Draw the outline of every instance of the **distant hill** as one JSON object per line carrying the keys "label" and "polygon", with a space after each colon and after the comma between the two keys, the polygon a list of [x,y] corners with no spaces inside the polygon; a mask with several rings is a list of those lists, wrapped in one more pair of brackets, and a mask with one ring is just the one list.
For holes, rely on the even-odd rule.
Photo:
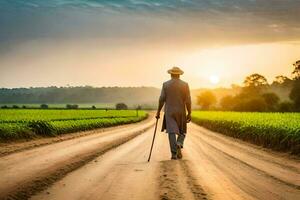
{"label": "distant hill", "polygon": [[44,103],[49,104],[59,104],[76,103],[80,104],[85,103],[114,103],[123,102],[129,105],[139,104],[156,105],[157,100],[159,96],[160,90],[156,88],[152,87],[103,87],[99,88],[86,86],[87,87],[52,87],[30,88],[20,88],[8,89],[4,88],[0,89],[0,104],[40,104]]}
{"label": "distant hill", "polygon": [[[160,89],[153,87],[103,87],[99,88],[95,87],[86,86],[84,87],[49,87],[27,88],[13,88],[15,89],[0,88],[0,104],[40,104],[44,103],[49,104],[67,104],[71,103],[80,104],[93,103],[114,104],[120,102],[124,102],[130,106],[137,105],[141,105],[145,107],[156,108],[160,93]],[[240,90],[239,86],[232,88],[220,88],[210,89],[216,96],[218,100],[225,96],[238,94]],[[272,85],[268,90],[277,93],[282,100],[287,100],[291,89],[291,87],[281,87]],[[194,108],[196,106],[196,97],[202,92],[209,89],[201,88],[203,89],[197,89],[191,90],[191,94]]]}

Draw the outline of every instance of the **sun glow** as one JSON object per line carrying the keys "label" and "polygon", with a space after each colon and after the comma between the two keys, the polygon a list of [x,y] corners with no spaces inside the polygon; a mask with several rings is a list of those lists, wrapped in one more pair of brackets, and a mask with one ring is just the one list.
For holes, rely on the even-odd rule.
{"label": "sun glow", "polygon": [[210,82],[215,85],[219,83],[220,81],[220,79],[218,75],[211,75],[209,78]]}

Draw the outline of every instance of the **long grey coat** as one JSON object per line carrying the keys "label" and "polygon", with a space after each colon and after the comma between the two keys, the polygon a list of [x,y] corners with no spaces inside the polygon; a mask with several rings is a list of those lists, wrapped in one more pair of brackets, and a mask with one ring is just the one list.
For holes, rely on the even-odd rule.
{"label": "long grey coat", "polygon": [[191,100],[189,87],[187,83],[181,80],[176,78],[172,78],[172,79],[168,81],[163,83],[163,86],[161,91],[160,100],[159,98],[160,103],[164,103],[164,118],[163,122],[162,131],[166,130],[167,133],[185,134],[187,129],[186,108],[191,107]]}

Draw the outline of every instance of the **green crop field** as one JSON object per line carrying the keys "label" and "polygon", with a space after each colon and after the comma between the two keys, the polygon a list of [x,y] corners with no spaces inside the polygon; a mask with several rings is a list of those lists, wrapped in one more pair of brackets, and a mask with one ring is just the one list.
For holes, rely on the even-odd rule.
{"label": "green crop field", "polygon": [[221,112],[199,111],[195,111],[192,115],[192,121],[204,127],[227,135],[245,140],[260,145],[277,150],[285,151],[289,151],[293,153],[300,154],[300,113],[259,113]]}
{"label": "green crop field", "polygon": [[131,123],[141,121],[147,117],[147,113],[144,111],[138,111],[138,117],[137,115],[137,111],[133,110],[61,110],[19,109],[0,109],[0,140],[5,141],[18,139],[31,138],[38,136],[53,136],[65,133],[87,130]]}

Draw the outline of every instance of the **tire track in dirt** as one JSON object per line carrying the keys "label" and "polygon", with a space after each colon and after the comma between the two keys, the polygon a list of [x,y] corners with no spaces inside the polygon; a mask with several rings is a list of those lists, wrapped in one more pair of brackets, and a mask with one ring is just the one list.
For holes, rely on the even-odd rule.
{"label": "tire track in dirt", "polygon": [[[261,169],[255,166],[248,163],[243,160],[236,157],[235,156],[228,153],[221,148],[217,146],[213,145],[208,141],[207,140],[202,138],[197,135],[195,136],[199,142],[201,138],[201,143],[207,146],[208,146],[208,148],[212,149],[220,154],[223,154],[224,157],[226,157],[231,160],[245,166],[246,167],[250,168],[254,171],[269,178],[271,178],[280,183],[296,189],[300,190],[300,185],[293,183],[287,181],[279,178],[273,175],[268,173],[268,172]],[[294,171],[295,169],[295,173],[299,170],[289,167],[289,169]],[[278,164],[276,163],[272,162],[276,165]]]}
{"label": "tire track in dirt", "polygon": [[160,194],[160,200],[184,199],[207,200],[208,196],[203,189],[197,182],[188,166],[188,161],[184,160],[179,160],[175,161],[172,160],[168,161],[160,161],[160,174],[159,178]]}
{"label": "tire track in dirt", "polygon": [[[238,174],[233,174],[232,171],[225,168],[223,168],[221,163],[219,163],[217,159],[213,158],[213,156],[210,156],[203,151],[203,153],[206,157],[209,160],[220,170],[233,182],[237,183],[236,184],[239,188],[250,196],[256,199],[256,198],[259,199],[261,198],[255,196],[255,190],[254,185],[252,186],[248,185],[247,181],[246,183],[238,178]],[[200,146],[201,145],[197,146],[200,147]]]}
{"label": "tire track in dirt", "polygon": [[[299,190],[293,186],[287,184],[277,180],[277,179],[266,174],[252,166],[246,164],[242,161],[223,152],[223,151],[194,135],[192,135],[193,140],[193,144],[197,148],[197,152],[202,155],[212,164],[219,170],[236,186],[242,191],[249,195],[252,199],[292,199],[299,194]],[[284,195],[284,191],[290,191],[289,195],[285,194]],[[276,192],[276,193],[271,190],[266,188],[273,188]],[[281,197],[285,196],[285,198]]]}
{"label": "tire track in dirt", "polygon": [[256,167],[249,164],[248,163],[233,156],[210,144],[202,140],[205,144],[206,145],[215,150],[216,151],[217,151],[224,155],[224,157],[226,157],[235,161],[236,162],[240,163],[240,165],[243,165],[254,170],[255,172],[256,170],[258,174],[259,173],[267,177],[274,179],[274,180],[293,188],[300,190],[300,185],[298,185],[291,183],[287,182],[276,177]]}
{"label": "tire track in dirt", "polygon": [[54,143],[63,142],[63,141],[75,139],[80,137],[84,137],[93,134],[99,134],[99,133],[111,130],[117,127],[108,127],[110,128],[97,129],[89,131],[87,131],[72,133],[61,135],[56,136],[52,138],[38,138],[31,140],[33,141],[19,142],[5,143],[0,145],[0,158],[11,154],[20,152],[33,149],[35,148],[44,146],[49,145]]}
{"label": "tire track in dirt", "polygon": [[[298,165],[299,160],[300,162],[300,157],[299,157],[285,153],[274,152],[274,151],[247,142],[218,133],[209,130],[194,124],[193,123],[190,129],[194,132],[200,132],[201,134],[197,135],[200,139],[204,140],[206,137],[206,141],[229,146],[237,152],[242,152],[248,156],[254,158],[259,158],[259,160],[264,162],[264,164],[268,163],[274,165],[280,169],[285,169],[287,168],[295,173],[300,173]],[[290,158],[288,163],[286,162],[287,158]],[[291,162],[292,159],[295,162]],[[220,145],[213,145],[216,146]]]}
{"label": "tire track in dirt", "polygon": [[160,199],[163,200],[179,199],[178,200],[184,199],[182,194],[180,193],[179,189],[178,179],[179,179],[178,175],[176,171],[178,170],[177,168],[179,167],[178,162],[174,161],[170,160],[172,161],[161,161],[160,164],[160,174],[159,179],[160,195]]}
{"label": "tire track in dirt", "polygon": [[180,162],[182,169],[184,173],[187,178],[187,183],[193,194],[195,199],[197,200],[200,199],[206,200],[209,199],[208,195],[201,186],[197,182],[197,180],[192,172],[189,167],[189,162],[185,160],[184,160]]}
{"label": "tire track in dirt", "polygon": [[67,163],[65,163],[51,172],[44,174],[43,173],[35,178],[25,182],[26,183],[19,184],[19,186],[12,191],[2,191],[0,194],[0,199],[28,199],[32,196],[44,190],[51,185],[61,179],[69,173],[83,166],[87,163],[91,161],[110,150],[115,148],[129,141],[134,138],[143,133],[152,127],[152,124],[151,126],[135,132],[126,137],[121,138],[116,141],[103,143],[103,146],[96,151],[86,153],[82,154],[78,154],[75,159],[73,159]]}
{"label": "tire track in dirt", "polygon": [[[35,200],[71,199],[74,200],[102,200],[106,199],[115,200],[122,200],[126,199],[137,200],[150,200],[159,199],[157,176],[159,173],[159,161],[168,157],[167,149],[161,148],[166,146],[157,141],[156,146],[161,150],[153,152],[153,157],[150,163],[147,160],[152,139],[153,131],[149,130],[124,144],[107,152],[84,166],[70,173],[63,178],[52,185],[45,190],[31,197],[30,199]],[[158,138],[164,138],[163,135],[158,135]]]}

